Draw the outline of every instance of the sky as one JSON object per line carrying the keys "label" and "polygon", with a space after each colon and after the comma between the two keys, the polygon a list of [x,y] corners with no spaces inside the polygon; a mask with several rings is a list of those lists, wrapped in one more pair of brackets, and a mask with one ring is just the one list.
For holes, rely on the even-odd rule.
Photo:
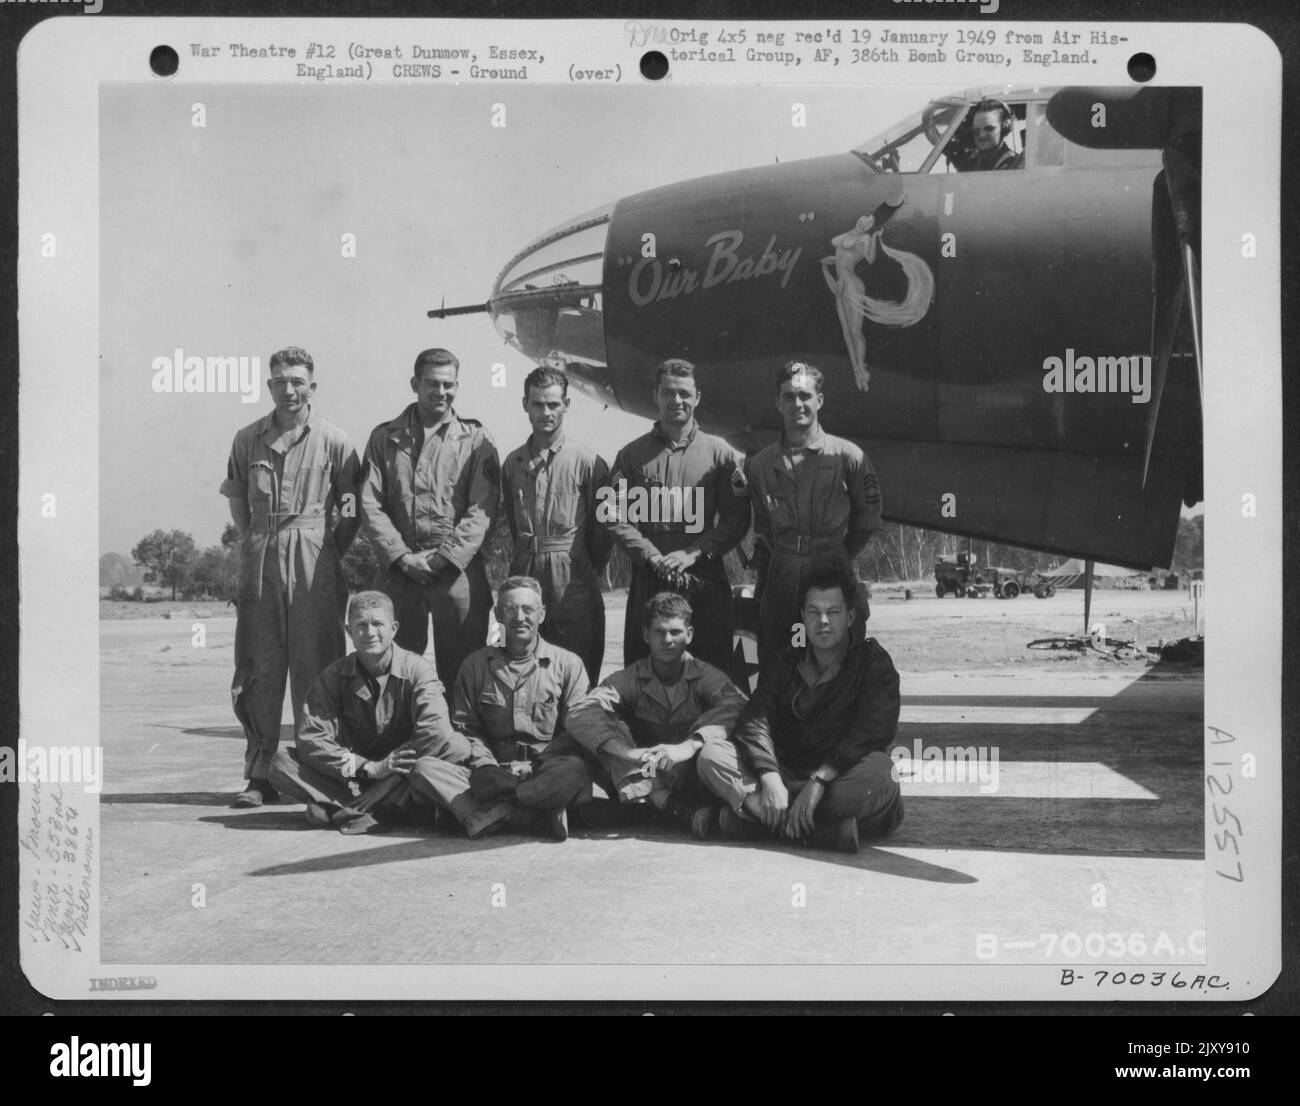
{"label": "sky", "polygon": [[[219,491],[233,434],[272,408],[264,386],[255,405],[234,394],[155,393],[153,361],[176,356],[258,356],[264,381],[271,352],[291,344],[307,349],[316,361],[316,411],[349,433],[360,450],[372,427],[395,416],[413,399],[408,384],[416,352],[445,345],[462,361],[458,412],[485,422],[503,454],[523,441],[529,429],[519,401],[529,361],[501,340],[486,314],[435,321],[425,315],[433,306],[484,303],[503,264],[529,241],[571,217],[638,191],[700,175],[844,151],[884,131],[946,88],[689,88],[679,85],[576,89],[568,86],[330,87],[313,82],[306,86],[122,85],[101,93],[100,552],[128,551],[154,528],[188,530],[201,547],[217,542],[229,512]],[[575,394],[565,429],[609,458],[648,424]],[[792,127],[790,106],[796,99],[807,106],[807,127]],[[507,365],[506,388],[492,388],[492,363]],[[506,105],[506,127],[490,126],[493,103]],[[343,257],[343,235],[355,235],[355,257]],[[191,125],[200,102],[206,126]]]}

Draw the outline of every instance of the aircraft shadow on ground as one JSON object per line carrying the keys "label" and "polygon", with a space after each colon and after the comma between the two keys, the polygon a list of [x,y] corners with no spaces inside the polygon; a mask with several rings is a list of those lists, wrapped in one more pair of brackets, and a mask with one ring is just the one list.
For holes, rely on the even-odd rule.
{"label": "aircraft shadow on ground", "polygon": [[896,844],[893,837],[864,842],[858,854],[849,854],[802,846],[775,838],[740,841],[717,838],[702,840],[687,836],[675,836],[669,833],[637,830],[587,830],[581,835],[587,839],[601,838],[614,840],[641,839],[716,850],[747,849],[779,853],[806,861],[826,863],[860,870],[937,883],[971,883],[979,881],[966,873],[924,860],[899,855],[885,850]]}
{"label": "aircraft shadow on ground", "polygon": [[146,793],[102,793],[100,803],[107,806],[120,804],[206,806],[229,807],[232,799],[232,792],[168,792]]}
{"label": "aircraft shadow on ground", "polygon": [[[926,747],[984,747],[998,750],[1001,794],[927,795],[920,788],[907,794],[905,822],[893,836],[879,843],[888,849],[998,850],[1031,853],[1109,855],[1169,859],[1204,858],[1203,689],[1186,685],[1199,672],[1183,664],[1155,664],[1117,695],[942,695],[904,696],[909,706],[1081,708],[1092,712],[1080,722],[1019,724],[978,721],[903,723],[896,743],[910,751],[916,738]],[[867,847],[854,857],[773,842],[700,842],[683,835],[676,842],[713,848],[750,847],[787,850],[806,859],[938,882],[963,882],[973,878],[945,867]],[[1078,798],[1007,794],[1007,771],[1018,762],[1039,762],[1038,783],[1058,782],[1051,766],[1062,766],[1062,781],[1071,765],[1093,764],[1110,771],[1096,774],[1098,793]],[[298,806],[200,818],[233,829],[307,830]],[[229,794],[200,792],[102,794],[104,804],[226,806]],[[504,835],[479,842],[438,834],[419,838],[419,855],[507,847],[536,839]],[[367,861],[361,853],[302,863],[325,867],[382,862],[390,847]],[[574,831],[584,837],[665,837],[653,831]],[[181,731],[195,736],[242,737],[238,727],[203,727]],[[1123,782],[1141,787],[1153,797],[1106,795],[1105,787]],[[1159,697],[1162,680],[1171,690],[1166,708]]]}
{"label": "aircraft shadow on ground", "polygon": [[[286,876],[338,871],[418,859],[431,859],[454,853],[485,853],[522,843],[536,843],[536,839],[493,836],[475,841],[462,837],[454,837],[430,831],[426,833],[402,828],[380,835],[368,835],[365,840],[374,847],[268,866],[248,871],[250,876]],[[292,815],[302,829],[324,836],[334,831],[306,826],[300,814]],[[224,822],[228,819],[215,818],[202,821]]]}
{"label": "aircraft shadow on ground", "polygon": [[[194,727],[181,729],[181,733],[187,736],[193,736],[243,739],[245,735],[242,727],[238,726],[230,727]],[[282,743],[292,743],[293,739],[292,727],[282,726],[281,739]]]}
{"label": "aircraft shadow on ground", "polygon": [[[367,836],[374,848],[268,866],[250,871],[253,876],[299,875],[417,859],[431,859],[452,854],[485,852],[517,846],[539,844],[539,838],[510,834],[495,835],[475,841],[462,836],[406,826],[396,826],[384,834]],[[638,833],[580,830],[575,839],[643,839],[718,850],[755,848],[798,857],[803,861],[827,863],[863,871],[939,883],[974,883],[977,879],[952,868],[870,847],[875,841],[856,854],[841,854],[776,842],[705,841],[666,833]],[[200,822],[242,830],[304,831],[324,835],[331,832],[307,825],[300,810],[296,809],[264,809],[253,812],[199,818]]]}
{"label": "aircraft shadow on ground", "polygon": [[[1195,677],[1200,671],[1181,664],[1157,663],[1117,695],[1105,696],[1063,695],[1059,697],[942,695],[904,696],[908,705],[947,705],[973,707],[1090,708],[1092,713],[1080,723],[988,723],[977,721],[901,723],[896,744],[912,752],[917,738],[925,749],[932,746],[997,749],[1001,794],[926,796],[922,787],[906,796],[906,820],[887,844],[905,848],[985,849],[1189,859],[1204,857],[1203,687],[1174,696],[1168,709],[1157,708],[1152,697],[1169,676]],[[1065,783],[1071,765],[1094,764],[1111,772],[1155,797],[1106,796],[1106,775],[1096,774],[1100,793],[1081,797],[1006,795],[1009,768],[1028,761],[1061,767],[1060,781],[1050,766],[1047,781]]]}

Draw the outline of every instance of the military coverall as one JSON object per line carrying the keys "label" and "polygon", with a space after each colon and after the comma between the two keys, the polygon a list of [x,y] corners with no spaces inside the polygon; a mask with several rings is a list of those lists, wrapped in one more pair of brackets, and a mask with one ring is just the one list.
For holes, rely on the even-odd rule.
{"label": "military coverall", "polygon": [[[281,749],[271,762],[270,782],[281,793],[301,801],[361,812],[368,811],[387,820],[398,820],[415,812],[414,790],[436,772],[433,766],[471,759],[471,742],[450,727],[442,686],[431,663],[394,645],[389,670],[376,678],[365,670],[355,653],[334,662],[319,675],[308,696],[303,718],[297,729],[295,750]],[[382,759],[399,748],[411,749],[420,755],[409,775],[392,774],[376,781],[359,776],[365,761]]]}
{"label": "military coverall", "polygon": [[637,749],[663,744],[678,744],[696,735],[708,745],[713,742],[726,742],[746,699],[722,671],[686,653],[682,677],[673,685],[664,685],[654,671],[651,658],[643,658],[607,678],[571,709],[567,730],[572,739],[598,758],[605,777],[601,782],[608,793],[622,801],[644,800],[655,790],[675,791],[692,785],[696,778],[694,759],[647,777],[635,759]]}
{"label": "military coverall", "polygon": [[346,434],[310,410],[305,425],[285,433],[278,429],[271,413],[239,431],[235,436],[220,494],[248,505],[251,527],[241,546],[232,701],[246,738],[244,778],[264,780],[279,743],[285,683],[288,675],[296,725],[302,721],[304,701],[317,674],[345,653],[344,620],[347,592],[340,562],[358,529],[359,460]]}
{"label": "military coverall", "polygon": [[745,796],[758,790],[761,775],[776,770],[791,793],[799,792],[824,764],[839,773],[827,786],[814,815],[817,825],[852,818],[858,820],[862,837],[891,833],[903,819],[902,800],[888,751],[895,739],[900,711],[900,679],[888,653],[872,638],[851,645],[839,662],[820,674],[804,651],[787,649],[761,670],[758,687],[735,724],[733,741],[708,744],[699,756],[699,776],[707,787],[740,815]]}
{"label": "military coverall", "polygon": [[590,787],[591,777],[581,749],[563,734],[570,707],[587,692],[588,684],[582,660],[575,654],[542,639],[528,657],[516,660],[502,647],[487,646],[464,660],[453,691],[452,725],[458,736],[468,740],[471,752],[466,762],[429,764],[430,771],[411,783],[422,801],[447,807],[463,826],[470,816],[494,802],[512,798],[524,810],[543,812],[565,807]]}
{"label": "military coverall", "polygon": [[609,532],[596,518],[597,491],[607,483],[608,467],[600,457],[581,443],[562,437],[542,453],[534,453],[530,441],[509,453],[502,467],[502,497],[514,545],[509,574],[533,576],[541,583],[546,616],[539,630],[545,639],[581,656],[591,682],[599,679],[605,645],[605,611],[598,578],[608,559],[612,543]]}
{"label": "military coverall", "polygon": [[[734,620],[731,589],[722,557],[742,540],[750,523],[750,508],[738,456],[724,440],[702,432],[695,423],[681,443],[672,443],[656,422],[652,430],[620,449],[610,476],[610,490],[617,494],[623,481],[627,482],[629,508],[634,500],[633,489],[680,489],[684,501],[688,492],[697,496],[699,531],[688,533],[686,518],[666,518],[632,524],[620,513],[609,525],[616,541],[626,550],[632,565],[624,637],[624,665],[630,665],[650,652],[641,632],[644,605],[656,592],[682,590],[692,605],[694,634],[691,651],[700,659],[728,673],[732,667]],[[703,555],[686,571],[700,583],[688,589],[675,589],[649,565],[650,556],[697,547]]]}
{"label": "military coverall", "polygon": [[[760,666],[790,646],[794,624],[800,622],[799,590],[806,576],[825,567],[837,567],[854,581],[853,557],[881,526],[881,497],[876,473],[862,450],[853,443],[820,431],[804,448],[802,461],[795,465],[783,437],[749,458],[745,468],[754,515],[755,553],[760,624],[759,636]],[[859,615],[851,628],[852,640],[862,641],[869,608],[866,592],[859,583],[853,603]]]}
{"label": "military coverall", "polygon": [[[492,597],[480,550],[491,529],[498,510],[499,461],[492,439],[477,420],[459,418],[453,410],[426,433],[414,403],[395,419],[374,428],[365,451],[361,498],[364,520],[388,567],[381,569],[375,584],[392,598],[398,623],[397,644],[422,655],[428,644],[428,615],[432,615],[436,668],[445,687],[451,688],[464,658],[486,643]],[[398,561],[409,552],[440,553],[450,564],[431,584],[424,585],[402,573]]]}

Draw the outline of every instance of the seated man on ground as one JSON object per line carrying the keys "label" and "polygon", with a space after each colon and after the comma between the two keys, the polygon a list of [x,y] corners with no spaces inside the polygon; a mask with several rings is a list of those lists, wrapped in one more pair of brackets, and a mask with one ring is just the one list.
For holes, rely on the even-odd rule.
{"label": "seated man on ground", "polygon": [[307,695],[294,749],[282,749],[271,759],[269,778],[280,793],[307,803],[307,821],[319,827],[333,826],[346,834],[371,832],[390,822],[419,817],[411,786],[431,763],[468,761],[472,753],[470,741],[452,731],[442,687],[432,664],[394,644],[397,625],[391,600],[382,592],[366,591],[356,594],[348,605],[347,628],[356,652],[331,663],[318,676]]}
{"label": "seated man on ground", "polygon": [[660,812],[702,838],[710,835],[718,813],[712,796],[700,786],[693,764],[700,750],[714,743],[725,744],[746,699],[722,672],[686,652],[693,635],[691,604],[680,594],[665,592],[653,596],[645,606],[642,633],[651,655],[608,677],[572,710],[567,731],[578,744],[598,757],[604,789],[617,800],[595,800],[578,808],[585,824],[595,827],[634,824]]}
{"label": "seated man on ground", "polygon": [[900,711],[899,677],[887,652],[871,638],[853,644],[848,631],[854,617],[854,584],[833,567],[811,573],[802,584],[800,602],[807,644],[797,641],[760,672],[758,687],[736,723],[733,742],[708,744],[699,757],[699,775],[710,790],[725,802],[719,822],[724,836],[741,839],[771,834],[800,842],[855,853],[862,838],[888,835],[902,822],[903,806],[888,750],[895,737]]}
{"label": "seated man on ground", "polygon": [[540,629],[546,614],[540,582],[528,576],[511,576],[498,588],[495,612],[502,629],[503,645],[483,647],[463,661],[453,691],[452,727],[473,747],[469,762],[429,761],[411,782],[420,800],[451,812],[472,839],[505,829],[538,833],[562,842],[568,835],[566,806],[589,789],[592,780],[581,749],[562,734],[570,705],[587,692],[588,680],[582,658],[541,638]]}

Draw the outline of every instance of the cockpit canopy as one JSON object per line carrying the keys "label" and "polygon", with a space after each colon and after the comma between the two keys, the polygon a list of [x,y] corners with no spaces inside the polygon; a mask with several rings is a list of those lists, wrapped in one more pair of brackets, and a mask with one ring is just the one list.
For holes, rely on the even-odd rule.
{"label": "cockpit canopy", "polygon": [[498,277],[488,303],[495,327],[510,344],[538,363],[554,359],[553,354],[563,353],[562,361],[584,363],[602,372],[606,361],[602,324],[602,273],[605,245],[613,205],[587,212],[544,234],[509,260]]}
{"label": "cockpit canopy", "polygon": [[1068,140],[1049,123],[1047,109],[1053,90],[982,88],[933,100],[921,110],[851,151],[873,170],[880,173],[964,172],[974,167],[974,106],[984,99],[994,99],[1008,106],[1015,120],[1006,142],[1015,155],[1023,155],[1016,165],[1029,169],[1121,167],[1149,162],[1151,156],[1141,149],[1087,148]]}
{"label": "cockpit canopy", "polygon": [[[884,133],[854,149],[854,153],[879,173],[960,173],[969,168],[975,151],[975,140],[972,125],[975,107],[985,96],[976,92],[959,96],[944,96],[927,104],[920,112],[893,126]],[[1000,100],[1007,105],[1016,120],[1006,141],[1016,155],[1024,151],[1029,101],[1023,98],[1015,100],[991,93],[987,98]],[[1047,96],[1040,96],[1041,103],[1047,103]]]}
{"label": "cockpit canopy", "polygon": [[944,148],[954,127],[961,123],[973,102],[959,96],[949,96],[931,102],[917,115],[911,116],[852,151],[877,172],[927,172]]}

